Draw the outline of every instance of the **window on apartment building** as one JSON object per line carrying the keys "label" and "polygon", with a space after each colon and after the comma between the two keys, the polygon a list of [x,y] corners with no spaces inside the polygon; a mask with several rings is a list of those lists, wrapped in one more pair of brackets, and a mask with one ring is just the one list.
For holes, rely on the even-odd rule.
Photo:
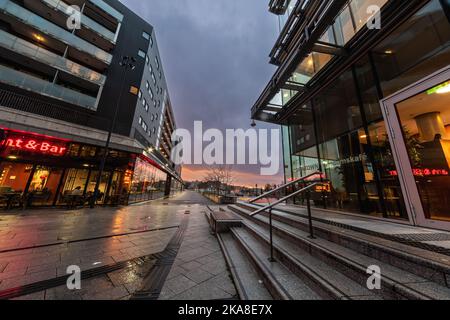
{"label": "window on apartment building", "polygon": [[153,71],[153,68],[151,63],[149,63],[149,67],[148,68],[150,73],[154,72]]}
{"label": "window on apartment building", "polygon": [[148,130],[148,126],[145,121],[144,121],[142,117],[139,117],[139,124],[146,133]]}
{"label": "window on apartment building", "polygon": [[157,108],[157,104],[156,100],[153,100],[154,109],[155,108]]}
{"label": "window on apartment building", "polygon": [[147,32],[143,31],[142,35],[144,39],[149,40],[151,39],[150,33],[149,35]]}
{"label": "window on apartment building", "polygon": [[149,87],[148,92],[152,100],[154,100],[154,94],[152,89],[150,88]]}
{"label": "window on apartment building", "polygon": [[146,89],[149,90],[150,89],[150,85],[148,81],[146,81]]}
{"label": "window on apartment building", "polygon": [[140,89],[138,95],[139,99],[143,98],[142,97],[142,92]]}
{"label": "window on apartment building", "polygon": [[142,50],[139,50],[138,52],[138,56],[145,59],[147,57],[146,53]]}
{"label": "window on apartment building", "polygon": [[155,57],[155,63],[158,70],[160,69],[160,65],[158,57]]}
{"label": "window on apartment building", "polygon": [[142,102],[142,104],[145,110],[148,111],[149,107],[145,98],[144,98]]}
{"label": "window on apartment building", "polygon": [[150,37],[150,46],[153,47],[154,42],[152,37]]}
{"label": "window on apartment building", "polygon": [[148,55],[146,55],[146,63],[148,66],[150,61]]}
{"label": "window on apartment building", "polygon": [[154,84],[156,85],[156,78],[153,72],[152,72],[151,76]]}

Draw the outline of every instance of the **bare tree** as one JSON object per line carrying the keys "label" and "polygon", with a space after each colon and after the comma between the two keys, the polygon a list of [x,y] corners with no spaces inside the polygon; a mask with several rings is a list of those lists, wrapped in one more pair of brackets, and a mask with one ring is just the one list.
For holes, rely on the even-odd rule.
{"label": "bare tree", "polygon": [[222,187],[228,188],[232,184],[234,180],[232,166],[221,165],[219,166],[214,166],[210,168],[208,174],[204,178],[204,182],[208,183],[209,185],[213,186],[219,196]]}

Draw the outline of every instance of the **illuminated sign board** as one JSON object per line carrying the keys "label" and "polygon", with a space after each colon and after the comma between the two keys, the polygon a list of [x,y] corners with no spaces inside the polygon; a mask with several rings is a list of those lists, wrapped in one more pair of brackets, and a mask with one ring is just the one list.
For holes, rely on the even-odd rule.
{"label": "illuminated sign board", "polygon": [[17,132],[7,130],[6,135],[0,145],[11,151],[13,150],[55,156],[64,156],[67,152],[68,148],[67,145],[67,141],[44,136]]}
{"label": "illuminated sign board", "polygon": [[[449,171],[448,170],[440,169],[433,169],[428,168],[424,169],[414,169],[413,172],[414,176],[430,177],[431,176],[447,176],[449,175]],[[398,176],[398,172],[394,170],[392,171],[391,171],[388,173],[392,176]]]}

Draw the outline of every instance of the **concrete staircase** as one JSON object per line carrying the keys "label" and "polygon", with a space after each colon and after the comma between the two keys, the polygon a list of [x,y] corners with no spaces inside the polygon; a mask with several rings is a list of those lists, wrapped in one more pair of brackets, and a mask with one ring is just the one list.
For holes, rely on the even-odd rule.
{"label": "concrete staircase", "polygon": [[[228,206],[228,210],[242,217],[243,222],[242,227],[231,227],[228,231],[217,235],[241,299],[255,300],[271,298],[285,300],[339,299],[344,300],[377,299],[450,300],[450,268],[447,264],[427,259],[425,250],[413,247],[321,222],[314,222],[315,239],[309,238],[307,219],[303,216],[277,210],[273,210],[274,250],[275,262],[270,262],[269,221],[267,213],[251,217],[251,213],[260,207],[255,205],[241,203]],[[370,275],[366,272],[369,266],[378,266],[381,270],[381,290],[371,290],[367,289],[367,281]]]}

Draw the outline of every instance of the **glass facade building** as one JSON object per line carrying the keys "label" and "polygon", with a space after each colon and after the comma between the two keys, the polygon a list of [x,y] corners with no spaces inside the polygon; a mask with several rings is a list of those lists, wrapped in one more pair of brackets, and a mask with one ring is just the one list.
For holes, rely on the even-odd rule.
{"label": "glass facade building", "polygon": [[[79,194],[85,204],[89,203],[89,198],[93,195],[99,171],[99,163],[104,154],[104,148],[68,140],[41,135],[34,133],[4,129],[5,136],[0,141],[0,207],[41,206],[66,206],[70,204],[70,196],[76,189],[80,189]],[[127,204],[161,198],[166,195],[166,184],[171,172],[150,158],[135,153],[116,150],[110,150],[105,169],[100,180],[98,204]],[[171,188],[171,192],[181,190],[181,182],[174,179]]]}
{"label": "glass facade building", "polygon": [[[450,229],[450,178],[449,174],[450,154],[450,83],[446,77],[450,59],[450,1],[412,1],[408,4],[385,0],[353,0],[331,10],[334,0],[323,11],[332,18],[326,21],[311,47],[305,40],[302,47],[309,49],[297,64],[287,65],[293,61],[294,53],[281,53],[292,45],[285,39],[273,52],[272,59],[280,67],[273,79],[281,79],[276,94],[263,95],[252,110],[254,119],[282,124],[286,180],[294,180],[316,171],[325,173],[326,191],[313,197],[317,207],[403,221],[413,224]],[[408,88],[413,93],[397,104],[388,103]],[[380,28],[371,28],[377,21],[381,23]],[[306,2],[299,1],[308,10]],[[290,34],[296,34],[291,25]],[[430,85],[420,87],[425,82]]]}

